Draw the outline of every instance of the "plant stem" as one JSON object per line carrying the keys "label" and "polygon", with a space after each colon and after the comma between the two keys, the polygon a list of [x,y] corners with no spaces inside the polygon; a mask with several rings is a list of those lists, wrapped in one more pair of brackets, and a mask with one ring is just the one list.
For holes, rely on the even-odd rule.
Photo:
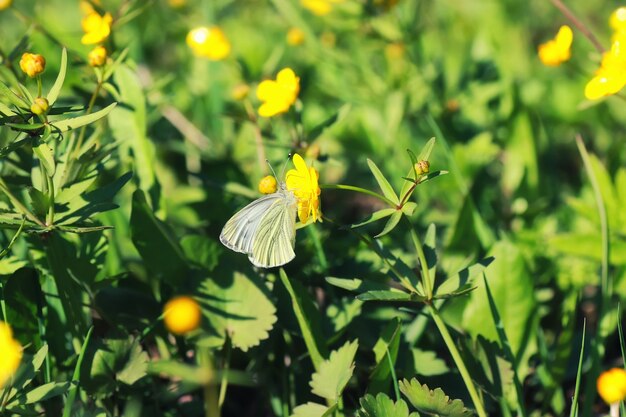
{"label": "plant stem", "polygon": [[225,353],[224,364],[222,368],[221,377],[221,381],[219,394],[218,405],[221,408],[224,402],[228,384],[228,372],[232,349],[232,345],[230,337],[226,337],[224,349]]}
{"label": "plant stem", "polygon": [[394,208],[398,208],[396,203],[395,203],[389,199],[382,195],[372,191],[359,187],[349,185],[339,184],[324,184],[319,187],[323,189],[336,189],[353,191],[372,196],[384,202],[390,206]]}
{"label": "plant stem", "polygon": [[423,248],[423,246],[415,228],[407,216],[403,216],[406,220],[409,225],[409,228],[412,240],[415,247],[420,264],[422,275],[424,289],[427,300],[429,301],[432,299],[433,283],[430,276],[430,273],[425,255]]}
{"label": "plant stem", "polygon": [[432,304],[427,304],[428,309],[446,345],[447,346],[454,361],[468,390],[470,396],[474,404],[474,406],[479,417],[487,417],[482,401],[468,371],[456,346],[454,341],[451,336],[436,307]]}
{"label": "plant stem", "polygon": [[572,11],[560,0],[552,0],[553,5],[558,9],[559,9],[564,16],[585,36],[586,36],[593,45],[598,51],[599,53],[603,53],[604,49],[602,45],[588,27],[578,19]]}
{"label": "plant stem", "polygon": [[204,346],[200,346],[198,354],[199,354],[198,360],[200,366],[206,369],[210,377],[204,386],[203,392],[204,394],[204,399],[205,417],[220,417],[221,413],[218,400],[217,386],[214,383],[214,377],[213,356],[209,347]]}
{"label": "plant stem", "polygon": [[47,226],[52,226],[54,222],[55,210],[55,196],[54,181],[53,177],[46,175],[48,186],[48,195],[49,205],[46,222]]}

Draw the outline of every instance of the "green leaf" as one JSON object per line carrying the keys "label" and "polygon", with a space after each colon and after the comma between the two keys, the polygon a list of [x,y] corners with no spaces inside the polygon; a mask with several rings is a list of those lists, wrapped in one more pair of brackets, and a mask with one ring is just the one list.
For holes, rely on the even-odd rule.
{"label": "green leaf", "polygon": [[351,106],[349,103],[343,105],[339,110],[330,117],[318,125],[311,129],[307,135],[306,139],[308,143],[312,143],[315,139],[321,135],[325,129],[344,119],[350,111]]}
{"label": "green leaf", "polygon": [[183,382],[199,385],[204,385],[214,381],[215,375],[214,371],[205,367],[201,367],[183,363],[175,360],[160,360],[156,361],[151,361],[148,365],[147,373],[179,379]]}
{"label": "green leaf", "polygon": [[19,140],[12,143],[2,148],[0,148],[0,158],[2,158],[8,155],[14,151],[29,143],[31,141],[30,138],[26,138]]}
{"label": "green leaf", "polygon": [[373,348],[375,358],[376,366],[370,377],[370,383],[368,387],[368,393],[373,394],[386,391],[389,387],[392,381],[392,371],[391,366],[395,365],[397,359],[400,340],[402,332],[402,326],[399,319],[395,318],[386,326]]}
{"label": "green leaf", "polygon": [[417,203],[413,202],[407,202],[403,204],[402,211],[405,215],[409,216],[413,215],[414,212],[417,207]]}
{"label": "green leaf", "polygon": [[263,283],[256,278],[237,271],[218,271],[212,277],[204,280],[199,289],[200,296],[198,300],[213,332],[224,340],[227,336],[231,339],[233,346],[245,351],[269,337],[269,333],[277,319],[275,315],[276,310]]}
{"label": "green leaf", "polygon": [[62,53],[60,67],[58,75],[56,79],[47,96],[48,103],[51,107],[56,101],[61,91],[65,79],[67,68],[67,52],[66,48],[63,48]]}
{"label": "green leaf", "polygon": [[19,108],[26,110],[30,110],[30,105],[26,100],[16,94],[6,85],[2,82],[0,82],[0,100],[4,102],[8,102]]}
{"label": "green leaf", "polygon": [[[550,238],[548,242],[550,246],[559,252],[584,258],[600,261],[602,260],[602,250],[601,237],[600,233],[577,233],[563,233]],[[612,263],[622,265],[626,264],[626,241],[617,239],[611,239],[610,244],[610,258]]]}
{"label": "green leaf", "polygon": [[424,146],[420,152],[420,153],[417,158],[418,162],[422,160],[430,161],[430,156],[436,142],[436,138],[432,136]]}
{"label": "green leaf", "polygon": [[384,228],[380,233],[375,236],[375,238],[379,238],[391,232],[398,224],[402,217],[403,213],[402,211],[398,210],[396,210],[391,216],[387,222]]}
{"label": "green leaf", "polygon": [[211,272],[218,265],[219,257],[223,251],[223,247],[220,243],[205,236],[199,235],[186,235],[181,241],[181,245],[187,258]]}
{"label": "green leaf", "polygon": [[23,392],[28,385],[35,377],[37,372],[43,364],[48,353],[48,345],[43,345],[33,357],[25,357],[22,361],[22,363],[15,375],[14,378],[11,390],[8,396],[9,401],[11,399],[20,392]]}
{"label": "green leaf", "polygon": [[44,142],[39,140],[36,144],[33,145],[33,150],[36,155],[43,165],[47,175],[51,178],[54,174],[56,169],[55,161],[52,149]]}
{"label": "green leaf", "polygon": [[324,417],[331,416],[337,407],[336,404],[331,407],[329,407],[319,404],[308,402],[308,403],[295,407],[290,417]]}
{"label": "green leaf", "polygon": [[459,293],[457,291],[464,291],[472,285],[476,277],[480,274],[494,261],[494,257],[487,257],[476,263],[463,269],[457,273],[449,277],[436,289],[435,294],[438,297],[442,298],[447,294]]}
{"label": "green leaf", "polygon": [[357,296],[357,299],[364,301],[411,301],[412,299],[411,294],[407,293],[397,290],[385,290],[379,291],[375,290],[373,291],[368,291],[364,293]]}
{"label": "green leaf", "polygon": [[30,199],[30,205],[33,212],[37,217],[41,218],[45,218],[48,211],[49,203],[48,197],[40,191],[34,187],[28,187],[28,192]]}
{"label": "green leaf", "polygon": [[44,384],[32,390],[21,396],[17,397],[6,406],[9,410],[13,407],[26,404],[34,404],[56,396],[64,394],[68,391],[70,384],[69,382],[49,382],[51,383]]}
{"label": "green leaf", "polygon": [[358,346],[358,339],[345,344],[336,351],[332,351],[329,358],[321,363],[318,371],[313,374],[310,383],[313,393],[334,403],[338,401],[342,392],[352,376],[355,364],[354,359]]}
{"label": "green leaf", "polygon": [[468,417],[473,415],[473,412],[464,407],[463,401],[457,399],[451,400],[443,391],[440,387],[434,390],[430,390],[426,384],[421,385],[414,377],[411,381],[405,379],[399,382],[400,391],[404,394],[412,405],[419,411],[431,415],[435,415],[443,417]]}
{"label": "green leaf", "polygon": [[415,372],[413,373],[425,376],[429,376],[442,375],[451,371],[444,360],[438,357],[436,352],[430,351],[426,351],[414,348],[411,351],[412,360],[414,365]]}
{"label": "green leaf", "polygon": [[333,277],[327,277],[326,281],[332,285],[350,291],[357,291],[361,292],[377,290],[378,291],[384,290],[388,290],[389,286],[385,283],[381,283],[370,281],[365,281],[356,278],[352,279],[339,278]]}
{"label": "green leaf", "polygon": [[187,276],[188,266],[182,249],[179,245],[177,240],[168,229],[166,225],[154,215],[146,200],[143,190],[136,190],[133,194],[133,199],[130,225],[132,241],[146,264],[147,269],[171,283],[180,285],[181,279]]}
{"label": "green leaf", "polygon": [[388,181],[377,166],[372,160],[368,159],[367,160],[368,165],[378,184],[386,198],[390,200],[398,206],[400,202],[399,199],[392,187]]}
{"label": "green leaf", "polygon": [[369,393],[359,400],[361,408],[358,412],[358,417],[419,417],[419,413],[415,412],[409,414],[408,406],[404,400],[400,399],[396,402],[391,399],[384,393],[379,393],[375,397]]}
{"label": "green leaf", "polygon": [[357,228],[368,224],[382,219],[388,217],[397,212],[396,208],[386,208],[377,211],[373,213],[360,223],[350,225],[351,228]]}
{"label": "green leaf", "polygon": [[96,112],[77,117],[59,120],[51,121],[50,123],[55,129],[57,131],[61,133],[78,128],[83,126],[94,122],[104,117],[110,113],[115,107],[118,103],[113,103],[108,106]]}
{"label": "green leaf", "polygon": [[[505,240],[497,242],[488,254],[495,259],[485,273],[489,282],[492,294],[515,357],[519,356],[525,348],[529,339],[533,339],[536,330],[530,326],[534,322],[530,319],[534,313],[536,305],[532,275],[527,269],[523,254],[514,243]],[[471,293],[470,299],[463,315],[463,327],[475,336],[480,334],[491,340],[497,341],[498,338],[484,284],[479,281],[475,284],[480,288]],[[520,375],[520,380],[525,376]]]}

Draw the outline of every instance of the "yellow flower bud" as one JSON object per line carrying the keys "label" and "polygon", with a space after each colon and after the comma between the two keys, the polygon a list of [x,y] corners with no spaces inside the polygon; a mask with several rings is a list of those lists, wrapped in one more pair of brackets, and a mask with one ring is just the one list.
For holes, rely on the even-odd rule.
{"label": "yellow flower bud", "polygon": [[178,335],[182,335],[198,328],[201,321],[201,312],[199,304],[193,299],[187,296],[179,296],[172,299],[165,305],[164,312],[164,321],[167,329],[171,332]]}
{"label": "yellow flower bud", "polygon": [[19,63],[21,70],[31,78],[33,78],[42,73],[45,69],[46,62],[43,56],[38,54],[24,53]]}
{"label": "yellow flower bud", "polygon": [[248,96],[250,89],[250,87],[246,84],[240,84],[236,86],[235,86],[231,92],[231,95],[233,99],[239,101],[243,100]]}
{"label": "yellow flower bud", "polygon": [[626,371],[621,368],[614,368],[602,373],[597,380],[597,388],[598,392],[604,401],[609,405],[620,402],[626,398]]}
{"label": "yellow flower bud", "polygon": [[420,160],[415,164],[415,168],[417,175],[421,175],[426,174],[428,173],[430,169],[430,165],[429,161],[425,160]]}
{"label": "yellow flower bud", "polygon": [[405,51],[405,47],[403,43],[399,42],[389,43],[385,48],[385,55],[388,60],[394,60],[401,59],[404,55]]}
{"label": "yellow flower bud", "polygon": [[296,46],[300,45],[304,43],[305,37],[304,32],[300,29],[295,27],[290,29],[287,33],[287,42],[289,45]]}
{"label": "yellow flower bud", "polygon": [[170,7],[175,8],[180,8],[186,5],[187,1],[185,0],[168,0],[168,3]]}
{"label": "yellow flower bud", "polygon": [[277,182],[274,176],[268,175],[261,179],[258,185],[258,190],[263,194],[271,194],[276,192],[277,190]]}
{"label": "yellow flower bud", "polygon": [[11,378],[18,368],[22,357],[22,348],[18,342],[13,337],[12,329],[4,322],[0,321],[0,357],[3,360],[0,360],[0,388]]}
{"label": "yellow flower bud", "polygon": [[10,7],[12,3],[12,0],[0,0],[0,10],[4,10]]}
{"label": "yellow flower bud", "polygon": [[103,46],[98,46],[90,51],[88,55],[88,62],[90,66],[95,67],[99,67],[105,64],[107,57],[107,49]]}
{"label": "yellow flower bud", "polygon": [[39,97],[35,98],[30,108],[31,112],[36,115],[41,115],[47,113],[47,112],[49,108],[49,103],[47,99],[43,97]]}

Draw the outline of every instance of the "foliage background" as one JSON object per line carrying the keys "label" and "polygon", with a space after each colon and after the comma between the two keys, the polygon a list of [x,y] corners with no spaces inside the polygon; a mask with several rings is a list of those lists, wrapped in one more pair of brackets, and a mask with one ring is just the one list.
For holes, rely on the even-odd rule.
{"label": "foliage background", "polygon": [[[584,414],[604,410],[595,397],[595,369],[621,364],[616,323],[617,303],[626,296],[626,157],[622,95],[595,103],[584,101],[583,90],[600,57],[585,38],[576,32],[571,61],[557,68],[544,68],[536,56],[536,45],[550,38],[566,20],[549,1],[401,1],[395,6],[355,0],[336,4],[329,16],[316,17],[295,1],[191,1],[177,9],[164,1],[134,2],[110,0],[101,6],[133,18],[114,27],[110,44],[117,54],[128,47],[127,58],[96,102],[97,108],[120,102],[107,118],[87,128],[111,154],[94,165],[98,177],[86,192],[115,195],[116,210],[95,210],[93,221],[116,228],[88,234],[24,234],[0,262],[6,317],[28,355],[48,344],[45,364],[32,385],[57,380],[60,393],[31,406],[53,415],[63,409],[77,359],[89,326],[95,326],[80,369],[80,395],[73,408],[76,415],[201,415],[206,394],[203,355],[217,367],[243,371],[227,392],[222,415],[291,415],[294,406],[313,400],[308,383],[314,370],[288,295],[276,272],[252,270],[241,255],[230,253],[216,239],[226,219],[256,195],[256,183],[268,170],[259,160],[255,137],[261,133],[267,157],[279,172],[291,150],[315,159],[322,184],[344,183],[378,191],[365,159],[372,158],[397,190],[411,165],[406,148],[418,153],[432,136],[438,140],[429,159],[432,169],[451,172],[416,189],[413,222],[422,236],[435,223],[439,280],[492,255],[496,259],[484,270],[515,358],[511,365],[502,353],[481,276],[474,281],[475,291],[438,305],[492,414],[506,414],[523,403],[529,415],[561,415],[570,411],[585,318],[588,333],[603,335],[600,358],[588,353],[583,356]],[[389,282],[386,265],[352,233],[328,221],[298,231],[295,260],[284,269],[304,303],[321,352],[328,352],[358,338],[355,372],[342,398],[347,415],[355,411],[364,393],[393,393],[391,375],[376,378],[376,342],[394,346],[395,379],[414,378],[472,406],[465,387],[433,323],[420,305],[357,300],[354,293],[330,284],[327,277]],[[5,57],[29,50],[47,57],[44,86],[52,85],[59,70],[62,46],[69,50],[69,68],[59,105],[86,105],[95,88],[93,70],[84,64],[89,47],[81,45],[79,6],[61,0],[23,1],[0,13],[0,47]],[[231,90],[242,83],[252,86],[249,105],[257,107],[253,87],[288,65],[301,77],[301,110],[255,123],[245,103],[232,99]],[[579,132],[585,141],[607,210],[611,240],[610,275],[615,294],[603,312],[600,301],[601,230],[593,190],[574,139]],[[158,321],[164,303],[178,293],[195,295],[206,313],[201,332],[188,338],[172,338]],[[342,226],[357,223],[384,206],[363,194],[323,189],[322,206],[325,215]],[[233,52],[225,61],[213,62],[194,57],[183,41],[191,27],[218,24],[232,42]],[[567,3],[608,48],[610,35],[606,19],[618,3],[573,1]],[[16,190],[37,183],[32,155],[23,148],[0,162],[3,178]],[[418,268],[408,231],[400,226],[379,241],[411,268]],[[288,46],[285,34],[292,26],[304,30],[305,44]],[[59,274],[70,278],[69,303],[59,302]],[[16,140],[15,130],[0,127],[0,143],[5,147]],[[516,398],[510,369],[514,368],[522,384],[524,398]],[[362,231],[372,237],[383,229],[377,222]],[[15,229],[2,234],[2,247],[7,247]],[[303,136],[292,134],[301,121]],[[188,363],[183,373],[174,363]],[[253,325],[235,316],[252,317]]]}

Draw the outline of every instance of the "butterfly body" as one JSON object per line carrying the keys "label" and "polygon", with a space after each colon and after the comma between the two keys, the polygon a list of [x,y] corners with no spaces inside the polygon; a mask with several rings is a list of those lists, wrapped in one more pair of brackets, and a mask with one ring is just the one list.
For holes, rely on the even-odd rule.
{"label": "butterfly body", "polygon": [[269,268],[285,265],[295,257],[294,247],[295,243],[295,228],[297,209],[297,199],[293,192],[286,189],[285,184],[281,183],[276,192],[262,197],[250,203],[234,215],[225,225],[220,235],[220,240],[225,246],[234,251],[247,254],[251,263],[258,267]]}

